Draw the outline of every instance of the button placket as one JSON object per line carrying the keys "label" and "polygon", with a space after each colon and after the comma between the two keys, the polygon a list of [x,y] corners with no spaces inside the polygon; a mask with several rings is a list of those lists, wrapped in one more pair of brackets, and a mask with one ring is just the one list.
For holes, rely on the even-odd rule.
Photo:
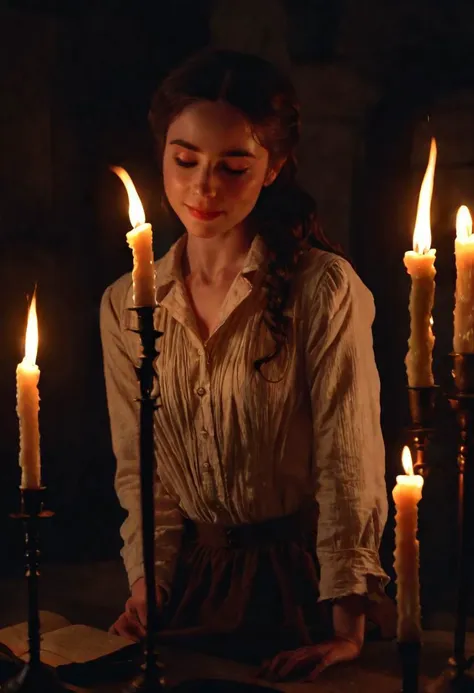
{"label": "button placket", "polygon": [[206,493],[210,497],[218,498],[218,491],[215,476],[215,470],[218,468],[214,462],[215,454],[216,456],[215,447],[210,433],[213,429],[212,424],[212,414],[210,396],[210,379],[208,367],[209,361],[207,350],[202,347],[199,352],[199,373],[197,383],[195,386],[195,393],[200,401],[200,416],[197,422],[196,431],[199,443],[199,455],[200,459],[199,464]]}

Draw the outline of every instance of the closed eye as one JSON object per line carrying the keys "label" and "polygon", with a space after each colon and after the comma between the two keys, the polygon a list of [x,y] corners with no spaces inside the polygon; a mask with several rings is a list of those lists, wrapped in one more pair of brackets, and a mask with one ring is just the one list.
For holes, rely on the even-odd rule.
{"label": "closed eye", "polygon": [[[246,167],[242,169],[235,169],[231,168],[224,163],[221,168],[227,173],[234,176],[238,176],[242,175],[248,171],[250,167]],[[186,161],[178,157],[174,157],[174,160],[178,166],[185,168],[191,168],[196,166],[198,162],[192,161]]]}
{"label": "closed eye", "polygon": [[237,176],[242,175],[248,171],[250,167],[248,167],[241,169],[233,169],[229,167],[224,164],[223,167],[224,171],[230,174],[230,175],[234,175]]}
{"label": "closed eye", "polygon": [[187,161],[182,160],[178,157],[174,157],[175,162],[180,166],[186,168],[190,168],[195,166],[197,162]]}

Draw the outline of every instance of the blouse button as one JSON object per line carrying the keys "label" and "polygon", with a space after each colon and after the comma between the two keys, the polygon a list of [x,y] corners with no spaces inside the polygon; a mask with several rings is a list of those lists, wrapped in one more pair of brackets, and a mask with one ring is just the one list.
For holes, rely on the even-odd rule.
{"label": "blouse button", "polygon": [[199,387],[196,392],[197,392],[198,395],[201,396],[205,395],[206,391],[203,387]]}
{"label": "blouse button", "polygon": [[208,470],[209,470],[211,466],[209,462],[208,461],[204,461],[202,465],[203,469]]}

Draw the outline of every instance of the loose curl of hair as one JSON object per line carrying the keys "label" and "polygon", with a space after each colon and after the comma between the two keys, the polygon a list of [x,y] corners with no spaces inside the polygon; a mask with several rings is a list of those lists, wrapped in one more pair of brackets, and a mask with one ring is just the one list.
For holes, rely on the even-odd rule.
{"label": "loose curl of hair", "polygon": [[[207,49],[191,57],[168,76],[154,95],[149,115],[149,120],[158,150],[158,159],[161,166],[168,126],[188,105],[200,101],[224,101],[238,110],[248,122],[255,138],[269,153],[269,166],[280,170],[274,182],[262,189],[256,204],[247,220],[264,241],[268,254],[265,279],[266,303],[263,319],[274,341],[274,351],[254,361],[255,369],[261,373],[261,367],[281,354],[288,335],[288,319],[284,313],[291,297],[292,283],[300,257],[312,247],[341,254],[340,249],[332,246],[325,236],[318,222],[316,204],[312,196],[299,185],[296,179],[297,169],[295,151],[300,135],[300,108],[294,88],[290,80],[271,63],[257,56],[221,49]],[[162,189],[162,200],[167,211],[172,211]]]}

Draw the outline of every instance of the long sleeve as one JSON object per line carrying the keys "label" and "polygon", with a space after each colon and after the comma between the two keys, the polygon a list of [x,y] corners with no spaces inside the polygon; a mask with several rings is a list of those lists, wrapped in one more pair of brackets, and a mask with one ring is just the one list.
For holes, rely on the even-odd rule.
{"label": "long sleeve", "polygon": [[374,357],[371,328],[375,313],[372,296],[348,263],[340,258],[332,258],[316,285],[308,292],[307,321],[306,368],[310,389],[313,421],[313,469],[316,476],[316,497],[319,507],[317,554],[321,569],[320,600],[335,599],[352,593],[361,594],[380,589],[389,581],[379,561],[379,547],[387,516],[387,495],[385,483],[385,454],[380,425],[380,385]]}
{"label": "long sleeve", "polygon": [[[133,363],[124,344],[124,330],[120,318],[124,311],[128,284],[126,276],[108,288],[104,293],[101,304],[101,330],[106,388],[113,448],[117,463],[115,487],[120,504],[129,513],[121,528],[121,534],[124,544],[121,554],[127,571],[130,586],[144,574],[141,529],[140,482],[138,451],[139,421],[139,406],[136,401],[138,385]],[[157,584],[164,587],[169,595],[181,541],[183,521],[178,505],[178,500],[167,493],[157,473],[155,480],[155,572]]]}

